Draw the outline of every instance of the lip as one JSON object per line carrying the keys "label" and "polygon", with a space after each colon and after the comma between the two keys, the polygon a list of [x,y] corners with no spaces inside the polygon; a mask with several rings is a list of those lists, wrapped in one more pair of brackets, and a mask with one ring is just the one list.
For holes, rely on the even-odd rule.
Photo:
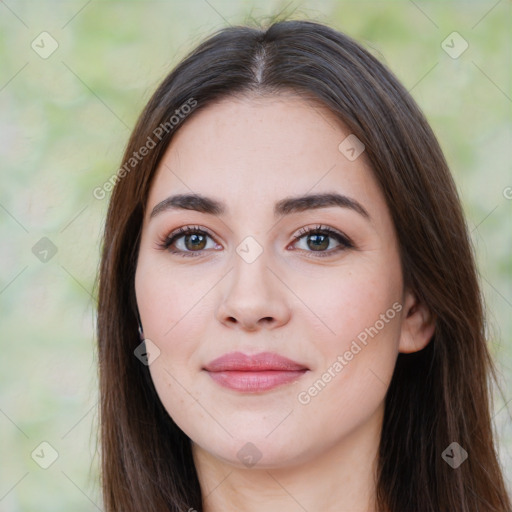
{"label": "lip", "polygon": [[207,364],[203,369],[208,372],[211,378],[221,386],[242,392],[254,392],[265,391],[297,380],[310,369],[306,366],[275,353],[265,352],[252,355],[247,355],[240,352],[231,352],[216,359]]}

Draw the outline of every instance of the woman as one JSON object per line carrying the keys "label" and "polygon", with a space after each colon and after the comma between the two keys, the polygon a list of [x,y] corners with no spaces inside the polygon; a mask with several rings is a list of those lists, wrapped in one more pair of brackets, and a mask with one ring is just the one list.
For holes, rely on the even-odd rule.
{"label": "woman", "polygon": [[415,102],[391,72],[351,39],[324,25],[305,21],[281,21],[264,31],[246,27],[226,28],[202,43],[169,74],[150,100],[133,131],[114,188],[107,217],[99,281],[98,328],[100,375],[102,466],[105,511],[168,511],[273,510],[484,512],[512,510],[495,452],[490,411],[489,379],[495,371],[485,342],[483,310],[472,251],[457,192],[437,141]]}

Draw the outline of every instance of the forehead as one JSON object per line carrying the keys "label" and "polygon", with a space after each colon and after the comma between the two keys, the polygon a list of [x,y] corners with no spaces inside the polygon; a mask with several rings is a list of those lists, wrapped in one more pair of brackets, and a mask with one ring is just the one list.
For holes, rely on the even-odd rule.
{"label": "forehead", "polygon": [[221,198],[229,210],[252,210],[267,203],[272,210],[275,202],[286,196],[334,191],[355,197],[377,213],[380,208],[387,208],[364,153],[354,160],[349,159],[338,147],[351,134],[330,111],[320,105],[296,96],[280,95],[276,96],[226,98],[197,111],[177,131],[160,163],[153,181],[148,202],[149,210],[171,194],[187,194],[194,193]]}

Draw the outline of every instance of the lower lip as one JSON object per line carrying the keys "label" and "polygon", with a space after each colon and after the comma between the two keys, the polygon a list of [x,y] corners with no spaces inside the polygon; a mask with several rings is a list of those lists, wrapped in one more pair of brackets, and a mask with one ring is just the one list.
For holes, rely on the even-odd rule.
{"label": "lower lip", "polygon": [[243,392],[256,392],[269,390],[282,385],[295,381],[301,377],[307,370],[299,371],[262,371],[258,372],[252,371],[251,372],[243,371],[208,372],[211,378],[219,384],[224,387]]}

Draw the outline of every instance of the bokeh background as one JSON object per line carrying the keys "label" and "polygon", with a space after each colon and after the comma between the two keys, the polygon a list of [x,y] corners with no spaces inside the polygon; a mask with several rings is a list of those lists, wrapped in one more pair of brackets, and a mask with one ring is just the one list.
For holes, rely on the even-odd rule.
{"label": "bokeh background", "polygon": [[511,171],[512,123],[512,5],[510,0],[448,1],[278,1],[178,0],[156,1],[48,1],[0,1],[0,304],[1,328],[0,386],[0,511],[102,511],[97,457],[97,360],[95,350],[95,278],[98,266],[102,227],[109,199],[95,199],[93,189],[103,184],[117,169],[132,126],[154,89],[180,58],[208,34],[227,25],[260,22],[280,12],[325,22],[354,37],[395,72],[423,109],[442,145],[460,192],[477,257],[489,316],[489,344],[499,371],[503,394],[496,392],[494,416],[501,458],[509,483],[512,479],[512,175]]}

